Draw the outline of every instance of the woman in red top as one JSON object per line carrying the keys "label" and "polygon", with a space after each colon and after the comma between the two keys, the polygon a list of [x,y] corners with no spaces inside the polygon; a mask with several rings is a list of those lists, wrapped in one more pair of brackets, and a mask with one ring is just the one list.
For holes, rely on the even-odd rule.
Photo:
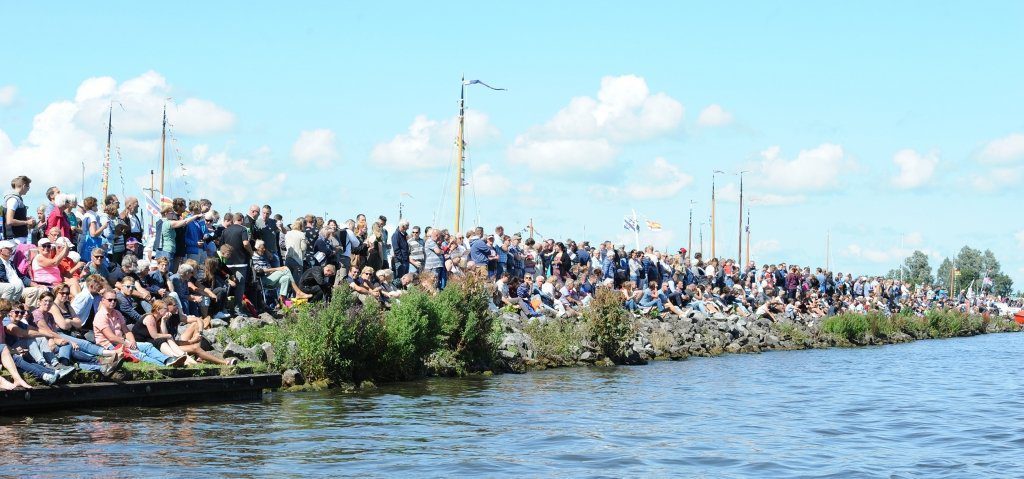
{"label": "woman in red top", "polygon": [[47,231],[55,227],[59,228],[60,235],[67,238],[71,238],[72,233],[70,224],[68,219],[67,214],[71,207],[72,203],[72,195],[60,194],[54,200],[55,207],[51,211],[46,220],[46,227]]}

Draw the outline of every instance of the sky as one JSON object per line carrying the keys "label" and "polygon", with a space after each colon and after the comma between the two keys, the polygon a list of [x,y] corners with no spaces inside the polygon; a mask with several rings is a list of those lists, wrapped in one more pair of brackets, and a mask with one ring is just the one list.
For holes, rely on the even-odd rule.
{"label": "sky", "polygon": [[1024,4],[1017,2],[713,2],[536,2],[494,3],[188,2],[173,6],[128,2],[41,4],[0,0],[5,19],[0,42],[7,46],[0,61],[0,172],[34,178],[28,204],[37,206],[47,185],[95,196],[100,189],[109,107],[114,104],[110,192],[139,196],[159,167],[161,110],[166,101],[169,124],[166,195],[211,198],[219,212],[267,202],[288,219],[308,212],[346,220],[356,214],[403,216],[420,225],[453,226],[455,138],[461,78],[482,80],[507,92],[467,86],[465,226],[503,224],[508,232],[521,230],[531,221],[543,237],[617,241],[631,246],[636,239],[622,227],[626,214],[661,223],[662,231],[641,230],[640,243],[673,250],[689,245],[689,211],[694,210],[692,249],[710,254],[711,176],[716,169],[716,254],[737,255],[739,175],[744,170],[744,209],[749,208],[752,260],[824,266],[843,272],[885,274],[916,248],[928,253],[933,267],[965,245],[993,251],[1019,291],[1024,285],[1024,225],[1017,210],[1024,197],[1024,63],[1014,60],[1024,48]]}

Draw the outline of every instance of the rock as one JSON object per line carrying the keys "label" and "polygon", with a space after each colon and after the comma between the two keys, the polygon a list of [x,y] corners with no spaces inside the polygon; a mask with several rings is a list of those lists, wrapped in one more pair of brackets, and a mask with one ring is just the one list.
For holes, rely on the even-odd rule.
{"label": "rock", "polygon": [[260,345],[260,349],[264,352],[264,356],[267,363],[274,364],[276,357],[274,353],[274,349],[272,344],[268,342],[265,342]]}
{"label": "rock", "polygon": [[738,343],[734,342],[730,342],[726,347],[725,350],[730,353],[736,353],[740,351],[741,347]]}
{"label": "rock", "polygon": [[224,328],[219,327],[217,328],[212,328],[206,329],[201,332],[201,335],[204,340],[208,342],[215,347],[218,343],[217,339],[220,332]]}
{"label": "rock", "polygon": [[210,320],[210,327],[213,328],[219,328],[226,327],[230,324],[222,319],[214,318]]}
{"label": "rock", "polygon": [[297,355],[298,351],[298,345],[296,341],[288,341],[286,345],[286,346],[289,356],[293,357]]}
{"label": "rock", "polygon": [[235,317],[230,319],[229,328],[234,330],[241,329],[244,327],[247,318],[243,317]]}
{"label": "rock", "polygon": [[579,361],[586,362],[591,361],[593,356],[591,352],[589,351],[584,351],[579,357]]}
{"label": "rock", "polygon": [[230,341],[224,349],[223,356],[227,358],[235,357],[243,361],[254,362],[260,362],[264,360],[264,350],[258,347],[247,348],[238,344]]}
{"label": "rock", "polygon": [[276,318],[268,312],[264,312],[259,315],[259,319],[265,323],[274,323],[276,322]]}
{"label": "rock", "polygon": [[305,379],[303,375],[298,370],[292,369],[287,369],[282,374],[282,384],[284,387],[288,387],[305,384]]}

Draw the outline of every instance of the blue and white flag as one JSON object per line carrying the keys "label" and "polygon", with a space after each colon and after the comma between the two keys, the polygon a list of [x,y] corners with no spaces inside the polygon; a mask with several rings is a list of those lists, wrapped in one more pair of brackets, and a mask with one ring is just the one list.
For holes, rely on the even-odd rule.
{"label": "blue and white flag", "polygon": [[638,223],[629,217],[624,217],[624,228],[631,231],[638,232],[639,231],[639,227]]}
{"label": "blue and white flag", "polygon": [[480,80],[464,80],[463,83],[465,85],[479,84],[493,90],[506,91],[508,91],[504,88],[496,88],[489,85]]}

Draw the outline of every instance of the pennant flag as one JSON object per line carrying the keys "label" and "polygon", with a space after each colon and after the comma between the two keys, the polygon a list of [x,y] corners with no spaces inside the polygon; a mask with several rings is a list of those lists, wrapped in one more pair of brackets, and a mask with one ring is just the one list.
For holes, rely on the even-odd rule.
{"label": "pennant flag", "polygon": [[504,88],[496,88],[489,85],[480,80],[464,80],[463,83],[465,85],[479,84],[493,90],[504,91],[508,91]]}
{"label": "pennant flag", "polygon": [[659,231],[662,229],[662,225],[658,222],[648,220],[646,221],[648,228],[652,231]]}
{"label": "pennant flag", "polygon": [[629,217],[624,218],[625,223],[624,224],[624,229],[637,232],[639,231],[639,226],[633,219]]}

